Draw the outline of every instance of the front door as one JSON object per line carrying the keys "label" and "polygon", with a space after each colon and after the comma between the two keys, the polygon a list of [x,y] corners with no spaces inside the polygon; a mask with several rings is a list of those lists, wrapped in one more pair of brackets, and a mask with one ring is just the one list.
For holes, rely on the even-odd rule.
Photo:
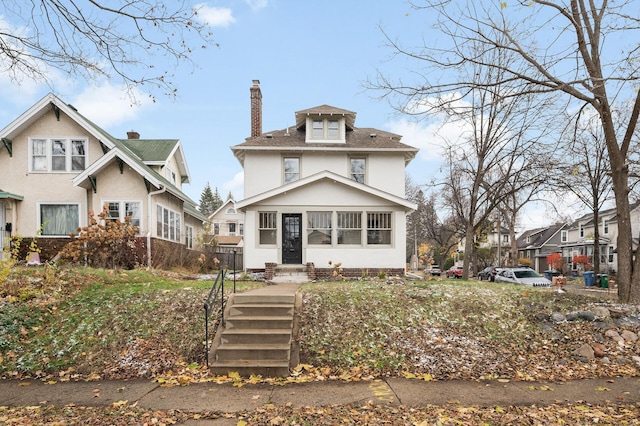
{"label": "front door", "polygon": [[282,221],[283,236],[282,241],[282,264],[302,264],[302,214],[282,214]]}

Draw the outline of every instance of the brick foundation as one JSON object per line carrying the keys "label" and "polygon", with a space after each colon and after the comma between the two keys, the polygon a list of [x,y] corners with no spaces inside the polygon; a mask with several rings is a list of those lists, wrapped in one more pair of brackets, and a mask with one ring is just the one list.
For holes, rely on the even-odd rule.
{"label": "brick foundation", "polygon": [[277,265],[277,263],[265,263],[265,280],[271,280],[274,278]]}

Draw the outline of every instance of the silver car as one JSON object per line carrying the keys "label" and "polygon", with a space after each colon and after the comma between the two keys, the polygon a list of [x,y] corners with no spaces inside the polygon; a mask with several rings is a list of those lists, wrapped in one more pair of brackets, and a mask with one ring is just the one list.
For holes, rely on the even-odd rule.
{"label": "silver car", "polygon": [[552,282],[532,269],[530,268],[503,268],[495,277],[495,282],[505,282],[536,287],[551,287]]}

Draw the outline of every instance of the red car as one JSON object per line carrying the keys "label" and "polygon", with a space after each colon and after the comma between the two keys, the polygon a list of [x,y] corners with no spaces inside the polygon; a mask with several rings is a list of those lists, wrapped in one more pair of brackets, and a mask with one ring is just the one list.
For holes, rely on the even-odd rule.
{"label": "red car", "polygon": [[463,272],[463,268],[459,266],[453,266],[447,270],[446,273],[446,277],[449,278],[462,278]]}

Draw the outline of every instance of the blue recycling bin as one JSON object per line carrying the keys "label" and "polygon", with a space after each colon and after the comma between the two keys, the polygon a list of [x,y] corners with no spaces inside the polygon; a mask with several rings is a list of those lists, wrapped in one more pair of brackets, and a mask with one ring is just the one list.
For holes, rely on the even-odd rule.
{"label": "blue recycling bin", "polygon": [[594,272],[592,271],[585,271],[583,274],[584,282],[586,287],[590,287],[594,285]]}
{"label": "blue recycling bin", "polygon": [[551,281],[552,279],[552,271],[550,270],[545,270],[544,273],[545,278]]}

